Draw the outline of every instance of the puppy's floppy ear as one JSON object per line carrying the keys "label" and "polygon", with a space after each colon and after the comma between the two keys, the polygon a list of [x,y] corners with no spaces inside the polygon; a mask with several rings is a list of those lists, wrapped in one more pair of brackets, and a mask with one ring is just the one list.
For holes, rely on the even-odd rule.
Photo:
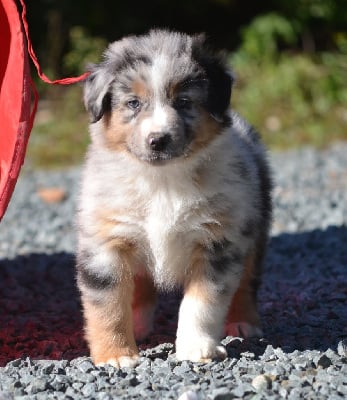
{"label": "puppy's floppy ear", "polygon": [[226,122],[227,118],[226,112],[229,108],[230,104],[231,91],[233,82],[233,76],[231,71],[227,66],[224,54],[211,51],[206,44],[206,38],[203,34],[194,37],[193,42],[192,53],[193,57],[204,70],[207,76],[209,82],[207,108],[215,119],[221,122]]}
{"label": "puppy's floppy ear", "polygon": [[84,100],[85,106],[90,115],[91,122],[94,123],[100,120],[105,113],[111,109],[111,96],[110,91],[111,85],[114,79],[111,73],[107,70],[106,66],[102,64],[96,64],[89,67],[91,73],[87,78],[84,83]]}

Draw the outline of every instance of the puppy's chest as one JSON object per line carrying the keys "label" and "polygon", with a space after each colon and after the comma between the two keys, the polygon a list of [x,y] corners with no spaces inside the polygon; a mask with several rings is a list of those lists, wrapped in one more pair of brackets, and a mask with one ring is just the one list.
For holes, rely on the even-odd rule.
{"label": "puppy's chest", "polygon": [[144,227],[149,253],[152,258],[152,266],[155,277],[158,283],[162,284],[172,281],[176,282],[181,280],[190,264],[193,251],[195,246],[199,243],[210,241],[210,232],[206,227],[216,222],[212,215],[213,214],[207,201],[198,197],[188,197],[170,193],[170,195],[164,195],[154,196],[151,201],[144,223]]}
{"label": "puppy's chest", "polygon": [[126,221],[123,225],[123,235],[130,235],[134,240],[138,248],[145,254],[157,283],[164,285],[179,281],[189,266],[193,250],[198,244],[211,242],[211,232],[209,227],[218,225],[215,208],[211,204],[207,197],[190,187],[185,190],[177,190],[169,188],[157,188],[145,199],[135,202],[128,207],[129,213],[126,217]]}
{"label": "puppy's chest", "polygon": [[204,225],[208,223],[211,219],[211,211],[207,200],[197,197],[180,196],[179,194],[161,194],[153,196],[146,210],[143,226],[148,240],[153,247],[161,247],[165,243],[168,247],[172,240],[177,240],[183,236],[187,242],[196,241],[196,236]]}

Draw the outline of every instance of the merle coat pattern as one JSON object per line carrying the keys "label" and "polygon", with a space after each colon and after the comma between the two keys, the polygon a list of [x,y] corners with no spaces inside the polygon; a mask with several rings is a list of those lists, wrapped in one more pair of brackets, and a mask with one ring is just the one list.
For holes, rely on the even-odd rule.
{"label": "merle coat pattern", "polygon": [[264,149],[257,134],[248,123],[230,109],[229,104],[233,77],[223,56],[209,49],[202,35],[194,36],[165,31],[151,31],[148,35],[127,37],[108,46],[101,63],[93,66],[85,83],[85,104],[90,116],[91,143],[87,154],[79,200],[77,270],[84,311],[86,336],[94,363],[99,364],[109,363],[117,367],[137,365],[138,357],[135,337],[140,339],[151,333],[157,290],[169,290],[178,286],[183,287],[184,294],[179,313],[176,347],[176,355],[179,360],[205,361],[226,356],[226,352],[219,342],[223,334],[248,336],[261,334],[260,323],[256,307],[256,294],[271,216],[271,183]]}

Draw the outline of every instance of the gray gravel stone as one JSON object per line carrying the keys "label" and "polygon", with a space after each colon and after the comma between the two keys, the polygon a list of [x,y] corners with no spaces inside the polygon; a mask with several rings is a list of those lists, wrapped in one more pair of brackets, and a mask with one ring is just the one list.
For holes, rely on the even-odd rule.
{"label": "gray gravel stone", "polygon": [[235,396],[235,395],[231,393],[229,389],[225,388],[217,388],[219,389],[214,389],[209,397],[209,399],[214,400],[230,400],[236,397]]}
{"label": "gray gravel stone", "polygon": [[317,362],[317,366],[324,368],[327,368],[332,365],[332,363],[331,359],[324,354],[323,354],[319,359]]}
{"label": "gray gravel stone", "polygon": [[338,343],[337,350],[339,355],[342,356],[347,357],[347,339],[343,340],[342,340]]}
{"label": "gray gravel stone", "polygon": [[266,389],[270,389],[272,385],[272,382],[270,377],[266,375],[262,374],[264,375],[258,375],[252,379],[252,386],[254,387],[256,391],[262,391]]}

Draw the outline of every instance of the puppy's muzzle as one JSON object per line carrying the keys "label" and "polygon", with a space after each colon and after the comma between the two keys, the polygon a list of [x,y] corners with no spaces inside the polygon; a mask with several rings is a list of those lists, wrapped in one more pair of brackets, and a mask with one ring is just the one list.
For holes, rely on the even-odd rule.
{"label": "puppy's muzzle", "polygon": [[171,135],[169,133],[165,132],[153,132],[149,134],[147,139],[150,150],[158,152],[163,152],[167,151],[172,141]]}

